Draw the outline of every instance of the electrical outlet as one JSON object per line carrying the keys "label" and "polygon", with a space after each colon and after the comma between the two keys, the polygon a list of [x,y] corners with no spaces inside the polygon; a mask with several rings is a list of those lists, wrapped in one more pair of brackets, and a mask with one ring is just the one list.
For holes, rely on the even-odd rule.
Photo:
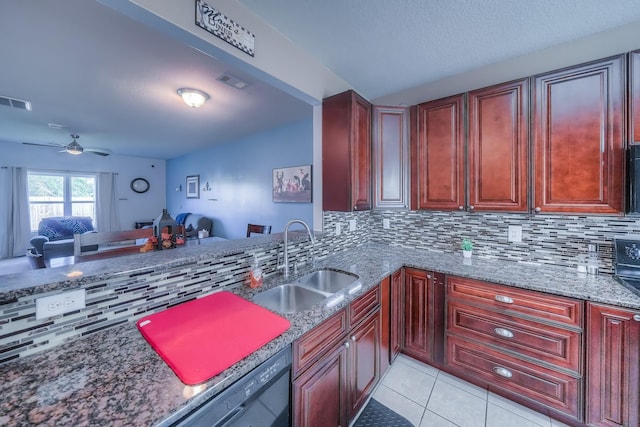
{"label": "electrical outlet", "polygon": [[336,235],[340,235],[341,233],[341,225],[340,223],[336,223],[336,225],[335,229]]}
{"label": "electrical outlet", "polygon": [[390,229],[390,220],[386,218],[384,219],[383,220],[383,229]]}
{"label": "electrical outlet", "polygon": [[518,243],[522,241],[522,226],[513,225],[509,225],[508,228],[508,241]]}
{"label": "electrical outlet", "polygon": [[356,229],[356,220],[354,219],[350,220],[349,221],[349,231],[355,231]]}
{"label": "electrical outlet", "polygon": [[80,289],[78,290],[72,291],[36,299],[36,319],[38,320],[85,308],[85,289]]}

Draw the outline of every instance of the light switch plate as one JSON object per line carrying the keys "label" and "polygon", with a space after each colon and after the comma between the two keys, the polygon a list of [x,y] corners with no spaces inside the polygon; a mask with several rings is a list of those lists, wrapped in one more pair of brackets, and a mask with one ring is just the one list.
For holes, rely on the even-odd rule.
{"label": "light switch plate", "polygon": [[356,229],[356,220],[354,219],[350,220],[349,221],[349,231],[355,231]]}
{"label": "light switch plate", "polygon": [[514,225],[509,225],[508,228],[508,241],[518,243],[522,241],[522,226]]}
{"label": "light switch plate", "polygon": [[86,307],[85,302],[86,290],[84,289],[77,290],[39,298],[36,299],[36,319],[39,320],[82,309]]}
{"label": "light switch plate", "polygon": [[390,220],[386,218],[384,219],[383,220],[383,229],[390,229]]}

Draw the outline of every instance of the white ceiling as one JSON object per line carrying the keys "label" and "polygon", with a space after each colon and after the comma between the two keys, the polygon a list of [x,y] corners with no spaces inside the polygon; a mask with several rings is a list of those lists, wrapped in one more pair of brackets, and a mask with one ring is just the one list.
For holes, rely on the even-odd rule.
{"label": "white ceiling", "polygon": [[[216,143],[229,141],[311,115],[311,106],[225,64],[138,23],[92,0],[0,0],[0,26],[4,36],[0,38],[0,95],[32,101],[32,113],[0,106],[0,141],[68,144],[72,131],[80,134],[79,142],[85,146],[107,148],[117,154],[170,159]],[[582,40],[599,33],[625,27],[640,28],[640,1],[634,0],[396,0],[238,0],[318,60],[371,101],[416,102],[414,98],[423,95],[412,88],[439,87],[446,79],[514,59],[555,46]],[[185,86],[207,91],[213,98],[201,109],[188,109],[174,91]],[[594,46],[610,54],[640,47],[637,38],[624,44],[614,39],[605,39],[606,46]],[[237,90],[215,80],[225,72],[249,82],[247,89]],[[48,128],[48,122],[69,126],[61,131]],[[34,155],[50,148],[33,147]],[[210,1],[223,9],[224,2]]]}

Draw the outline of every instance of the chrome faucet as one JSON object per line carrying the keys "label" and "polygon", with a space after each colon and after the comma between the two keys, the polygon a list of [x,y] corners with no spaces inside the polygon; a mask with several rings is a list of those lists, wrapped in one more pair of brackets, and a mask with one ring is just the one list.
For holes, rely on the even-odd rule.
{"label": "chrome faucet", "polygon": [[298,219],[294,219],[289,221],[285,226],[284,233],[284,260],[283,265],[277,268],[284,268],[284,275],[285,279],[289,277],[289,271],[288,248],[288,231],[291,225],[295,223],[298,223],[304,226],[309,236],[311,243],[315,245],[315,239],[308,225],[303,221]]}

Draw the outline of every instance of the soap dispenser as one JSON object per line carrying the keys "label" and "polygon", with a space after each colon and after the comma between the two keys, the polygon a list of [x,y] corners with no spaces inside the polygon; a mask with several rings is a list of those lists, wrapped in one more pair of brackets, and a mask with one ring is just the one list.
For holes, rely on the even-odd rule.
{"label": "soap dispenser", "polygon": [[254,261],[249,273],[250,279],[250,284],[249,282],[251,288],[257,288],[263,285],[263,274],[262,270],[259,266],[257,256],[254,255]]}

